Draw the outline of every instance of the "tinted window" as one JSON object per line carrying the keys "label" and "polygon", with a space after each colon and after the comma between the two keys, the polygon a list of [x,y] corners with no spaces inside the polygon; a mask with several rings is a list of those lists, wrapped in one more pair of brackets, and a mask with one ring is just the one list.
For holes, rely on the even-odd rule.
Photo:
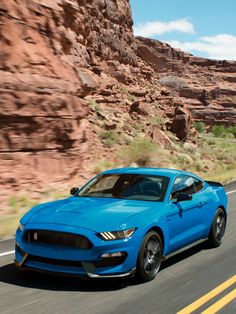
{"label": "tinted window", "polygon": [[138,175],[134,174],[111,174],[107,175],[101,175],[95,178],[91,181],[83,188],[79,192],[76,196],[81,197],[87,197],[110,198],[117,198],[138,200],[155,201],[162,201],[165,195],[169,180],[169,178],[161,176]]}
{"label": "tinted window", "polygon": [[203,186],[203,182],[202,181],[195,178],[194,179],[195,191],[198,192],[202,190],[204,185]]}
{"label": "tinted window", "polygon": [[183,175],[184,176],[179,176],[175,181],[173,185],[171,196],[172,200],[174,198],[176,198],[177,194],[184,193],[191,195],[195,193],[194,179],[193,178],[189,176]]}

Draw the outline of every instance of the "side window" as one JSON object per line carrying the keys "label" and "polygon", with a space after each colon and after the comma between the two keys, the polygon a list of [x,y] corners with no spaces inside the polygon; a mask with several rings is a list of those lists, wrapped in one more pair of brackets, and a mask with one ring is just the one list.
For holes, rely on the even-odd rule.
{"label": "side window", "polygon": [[193,179],[192,177],[185,175],[181,176],[179,176],[175,181],[173,185],[171,195],[171,199],[177,198],[176,197],[177,195],[181,193],[185,193],[191,195],[195,193],[194,177]]}
{"label": "side window", "polygon": [[194,184],[196,193],[202,190],[204,186],[202,181],[195,178],[194,179]]}

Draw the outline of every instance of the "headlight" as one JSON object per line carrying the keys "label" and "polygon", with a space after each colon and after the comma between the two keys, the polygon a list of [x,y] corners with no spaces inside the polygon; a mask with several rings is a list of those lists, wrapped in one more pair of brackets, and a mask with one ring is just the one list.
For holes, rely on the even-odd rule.
{"label": "headlight", "polygon": [[108,241],[113,240],[117,240],[129,238],[131,237],[136,229],[137,228],[133,228],[131,229],[119,231],[105,232],[98,233],[98,236],[103,240]]}
{"label": "headlight", "polygon": [[22,231],[24,230],[24,226],[20,223],[19,223],[18,228],[21,232]]}

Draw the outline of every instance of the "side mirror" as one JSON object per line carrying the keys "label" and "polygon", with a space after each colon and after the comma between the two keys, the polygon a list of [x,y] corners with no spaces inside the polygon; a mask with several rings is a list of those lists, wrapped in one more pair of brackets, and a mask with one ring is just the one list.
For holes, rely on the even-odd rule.
{"label": "side mirror", "polygon": [[79,188],[77,187],[72,187],[70,191],[70,194],[73,195],[77,194],[79,192]]}
{"label": "side mirror", "polygon": [[178,195],[177,193],[175,200],[174,198],[174,202],[179,202],[192,200],[192,195],[191,195],[184,193],[179,193]]}

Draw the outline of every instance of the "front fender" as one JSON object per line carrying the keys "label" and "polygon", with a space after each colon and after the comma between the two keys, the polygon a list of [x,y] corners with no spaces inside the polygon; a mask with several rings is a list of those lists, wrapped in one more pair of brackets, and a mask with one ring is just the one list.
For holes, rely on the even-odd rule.
{"label": "front fender", "polygon": [[156,222],[149,225],[143,230],[143,239],[147,233],[151,230],[155,230],[160,232],[163,239],[163,252],[164,256],[168,254],[169,250],[169,233],[167,225],[164,221],[158,221],[160,222]]}
{"label": "front fender", "polygon": [[157,211],[155,207],[152,209],[148,210],[144,213],[132,216],[126,225],[126,229],[132,228],[136,227],[138,229],[137,231],[139,239],[139,247],[141,246],[143,239],[147,233],[151,230],[158,230],[162,233],[164,250],[164,256],[165,254],[166,256],[169,251],[169,230],[167,224],[166,218],[165,211],[164,211],[160,214],[157,215]]}

